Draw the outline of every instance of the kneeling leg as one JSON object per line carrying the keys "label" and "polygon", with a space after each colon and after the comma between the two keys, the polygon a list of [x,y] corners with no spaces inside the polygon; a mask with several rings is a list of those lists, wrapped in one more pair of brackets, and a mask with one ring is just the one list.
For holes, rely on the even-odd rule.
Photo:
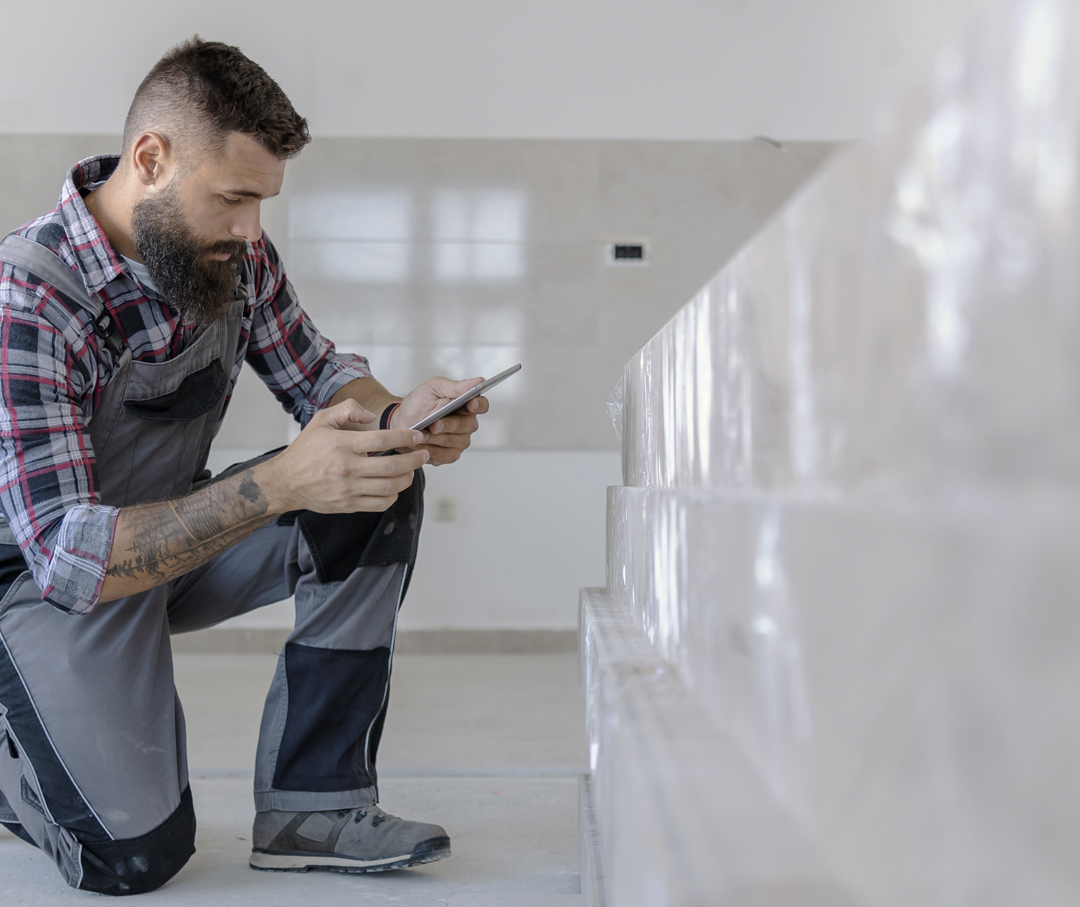
{"label": "kneeling leg", "polygon": [[185,760],[183,718],[174,688],[163,593],[150,593],[104,604],[85,616],[67,615],[42,602],[28,573],[14,584],[0,604],[0,789],[10,823],[53,859],[66,882],[73,887],[109,894],[136,894],[158,888],[179,871],[194,851],[195,822]]}

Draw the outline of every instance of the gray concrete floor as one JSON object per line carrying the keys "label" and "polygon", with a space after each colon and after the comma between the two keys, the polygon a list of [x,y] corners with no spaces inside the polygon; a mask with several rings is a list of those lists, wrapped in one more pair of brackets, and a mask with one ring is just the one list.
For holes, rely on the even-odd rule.
{"label": "gray concrete floor", "polygon": [[[379,757],[382,804],[390,813],[444,825],[451,836],[453,855],[449,860],[397,872],[366,875],[260,873],[246,868],[252,816],[251,769],[263,697],[274,667],[275,657],[259,655],[176,655],[176,680],[187,717],[193,794],[198,818],[197,852],[185,869],[160,891],[140,897],[139,902],[178,905],[256,904],[265,905],[387,903],[409,907],[414,905],[555,907],[579,902],[577,776],[588,763],[576,655],[403,655],[396,658],[390,710]],[[47,859],[0,828],[0,903],[6,907],[64,904],[99,897],[65,888]]]}

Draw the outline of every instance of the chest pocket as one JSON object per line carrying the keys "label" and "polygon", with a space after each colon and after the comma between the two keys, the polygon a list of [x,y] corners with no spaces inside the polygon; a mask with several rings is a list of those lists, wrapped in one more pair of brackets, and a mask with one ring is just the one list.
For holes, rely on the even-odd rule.
{"label": "chest pocket", "polygon": [[244,301],[238,297],[230,307],[225,318],[203,327],[179,355],[162,363],[128,359],[107,384],[89,426],[96,459],[96,474],[101,502],[121,507],[146,501],[161,500],[186,494],[204,467],[215,430],[224,409],[229,381],[225,368],[236,359]]}
{"label": "chest pocket", "polygon": [[142,419],[153,421],[186,422],[204,415],[216,407],[225,391],[228,380],[220,361],[215,359],[208,365],[186,376],[174,390],[163,395],[146,399],[126,400],[123,405],[127,412]]}

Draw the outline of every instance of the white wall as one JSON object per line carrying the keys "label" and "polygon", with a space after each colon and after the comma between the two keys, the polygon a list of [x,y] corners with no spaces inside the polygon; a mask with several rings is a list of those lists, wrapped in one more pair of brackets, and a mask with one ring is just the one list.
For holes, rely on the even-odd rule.
{"label": "white wall", "polygon": [[877,99],[926,69],[935,47],[980,0],[549,0],[539,3],[514,0],[313,0],[301,3],[282,0],[190,0],[177,4],[111,0],[89,6],[80,2],[21,3],[5,0],[3,7],[4,53],[0,57],[0,132],[117,132],[138,81],[167,46],[193,33],[238,44],[279,80],[319,135],[366,136],[739,139],[764,134],[790,139],[833,140],[861,135]]}
{"label": "white wall", "polygon": [[[621,454],[616,451],[475,451],[469,451],[456,465],[426,470],[425,517],[416,571],[402,615],[402,628],[573,628],[577,622],[578,589],[584,585],[605,585],[606,486],[621,484]],[[455,502],[457,519],[451,522],[438,522],[441,498]]]}

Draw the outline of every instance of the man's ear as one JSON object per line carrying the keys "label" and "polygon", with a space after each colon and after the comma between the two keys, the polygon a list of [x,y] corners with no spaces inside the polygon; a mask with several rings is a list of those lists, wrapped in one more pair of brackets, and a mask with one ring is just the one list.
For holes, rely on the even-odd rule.
{"label": "man's ear", "polygon": [[130,160],[134,174],[141,184],[147,187],[162,187],[169,182],[175,163],[173,152],[169,140],[155,132],[147,132],[139,136],[132,145]]}

